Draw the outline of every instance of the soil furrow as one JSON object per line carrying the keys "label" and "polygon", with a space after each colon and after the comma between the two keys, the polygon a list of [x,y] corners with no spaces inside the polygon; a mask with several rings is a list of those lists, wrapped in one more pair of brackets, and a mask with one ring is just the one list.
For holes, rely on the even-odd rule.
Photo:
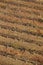
{"label": "soil furrow", "polygon": [[[23,17],[24,19],[36,20],[37,21],[43,22],[43,17],[35,15],[34,14],[32,15],[32,13],[30,14],[30,13],[26,13],[25,14],[22,12],[21,11],[14,11],[14,13],[12,13],[12,11],[9,11],[9,12],[4,12],[4,14],[7,14],[11,16],[11,14],[10,13],[12,13],[13,16],[15,16],[21,19],[21,20]],[[9,12],[11,12],[9,13]],[[2,12],[2,11],[1,12]],[[29,16],[28,15],[29,15]],[[34,15],[34,16],[33,16]]]}
{"label": "soil furrow", "polygon": [[[5,37],[0,36],[0,42],[4,42],[5,45],[9,45],[15,48],[23,48],[27,50],[31,49],[31,50],[36,50],[36,51],[43,51],[43,46],[40,47],[40,46],[38,46],[36,44],[29,44],[29,43],[23,42],[21,40],[19,41],[15,39],[14,41],[13,39],[10,38],[5,38]],[[1,44],[1,43],[0,44]],[[3,43],[2,43],[3,44]],[[8,43],[8,44],[7,44]]]}
{"label": "soil furrow", "polygon": [[[37,15],[40,15],[43,16],[42,13],[43,11],[40,11],[40,10],[35,10],[36,9],[26,8],[26,7],[18,7],[16,5],[15,6],[13,5],[12,6],[11,5],[7,5],[6,3],[5,4],[1,2],[0,5],[1,8],[6,9],[7,8],[8,9],[8,8],[14,11],[14,10],[18,10],[23,12],[32,13]],[[11,6],[11,7],[10,7]]]}
{"label": "soil furrow", "polygon": [[22,0],[20,1],[31,2],[36,4],[40,4],[43,5],[43,0],[38,1],[40,0]]}
{"label": "soil furrow", "polygon": [[[15,39],[20,40],[30,43],[28,42],[34,43],[34,41],[37,42],[41,42],[43,41],[43,38],[39,37],[37,38],[37,37],[30,34],[29,35],[24,33],[22,33],[15,31],[15,32],[10,30],[2,29],[1,27],[0,31],[0,35],[10,38],[14,39],[17,38]],[[38,39],[38,41],[36,40]],[[36,43],[36,44],[37,44],[38,43]]]}
{"label": "soil furrow", "polygon": [[39,0],[41,1],[37,0],[36,1],[34,0],[0,0],[0,65],[43,65],[43,0]]}
{"label": "soil furrow", "polygon": [[[40,58],[41,55],[35,54],[30,54],[29,52],[25,51],[21,50],[23,51],[21,51],[17,49],[15,49],[11,47],[7,47],[7,48],[4,46],[0,45],[0,54],[1,54],[6,56],[10,55],[14,58],[12,59],[17,58],[19,61],[19,59],[24,61],[25,62],[29,62],[29,58],[31,62],[32,59],[30,59],[33,58],[35,55]],[[36,58],[34,59],[32,60],[34,61],[38,59]],[[43,62],[42,58],[41,59]],[[31,56],[31,58],[29,57]],[[2,53],[3,53],[4,54],[2,54]],[[6,53],[6,54],[5,55],[5,53]],[[26,55],[25,56],[25,54],[26,54]],[[40,62],[40,59],[39,60]]]}
{"label": "soil furrow", "polygon": [[[20,65],[18,64],[22,65],[26,65],[24,64],[29,65],[29,64],[34,65],[31,63],[27,63],[27,64],[22,61],[16,59],[16,60],[12,58],[8,57],[7,57],[0,55],[0,64],[3,65],[3,64],[6,65]],[[5,61],[6,61],[6,62],[5,63]]]}
{"label": "soil furrow", "polygon": [[30,34],[43,37],[43,30],[39,29],[36,28],[36,29],[29,26],[28,27],[26,26],[15,24],[17,23],[14,24],[6,22],[6,23],[3,21],[1,21],[0,24],[0,26],[5,28],[8,29],[12,30],[13,31],[17,30],[19,32],[24,32],[28,34],[30,33]]}
{"label": "soil furrow", "polygon": [[[3,13],[3,15],[2,12],[0,13],[0,19],[4,20],[4,21],[7,21],[12,23],[22,24],[26,26],[32,26],[32,27],[37,27],[43,29],[43,22],[41,23],[41,22],[38,22],[34,20],[28,20],[23,18],[22,19],[14,16],[11,16],[12,15],[9,16]],[[16,18],[14,19],[14,17]],[[29,21],[31,21],[29,22]],[[2,15],[2,16],[1,16]],[[15,21],[16,21],[16,22]],[[25,21],[25,22],[24,22]],[[35,21],[35,22],[34,21]]]}
{"label": "soil furrow", "polygon": [[[2,1],[2,0],[0,2],[3,2],[8,4],[11,4],[11,5],[23,6],[23,7],[30,7],[30,8],[33,8],[37,10],[43,10],[43,6],[42,7],[40,5],[37,5],[37,4],[36,5],[31,3],[31,5],[30,5],[30,2],[27,2],[27,3],[22,1],[13,1],[13,2],[10,0],[9,2],[8,0],[5,1]],[[29,4],[28,4],[29,3]],[[40,6],[40,7],[39,7]]]}

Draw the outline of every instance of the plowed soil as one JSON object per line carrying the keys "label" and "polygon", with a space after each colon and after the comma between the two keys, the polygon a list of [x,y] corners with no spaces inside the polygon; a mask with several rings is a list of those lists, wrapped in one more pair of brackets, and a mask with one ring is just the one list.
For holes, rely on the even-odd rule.
{"label": "plowed soil", "polygon": [[43,0],[0,0],[0,65],[43,65]]}

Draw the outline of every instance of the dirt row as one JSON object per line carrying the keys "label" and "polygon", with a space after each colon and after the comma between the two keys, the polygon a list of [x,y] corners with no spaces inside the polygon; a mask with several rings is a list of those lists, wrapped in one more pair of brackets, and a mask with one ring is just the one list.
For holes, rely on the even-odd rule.
{"label": "dirt row", "polygon": [[[15,4],[19,6],[29,7],[32,8],[36,9],[43,10],[43,6],[41,5],[36,4],[31,2],[27,2],[18,0],[19,1],[14,0],[16,1],[12,0],[14,1],[10,0],[5,0],[7,1],[0,1],[1,2],[6,2],[4,3],[15,5]],[[31,5],[30,6],[30,4],[31,4]],[[39,6],[40,6],[40,7],[39,8]]]}
{"label": "dirt row", "polygon": [[[6,65],[20,65],[18,64],[23,65],[34,65],[31,63],[25,63],[22,61],[16,59],[16,60],[9,57],[7,57],[0,55],[0,64],[3,65],[3,64]],[[6,61],[6,62],[5,63],[5,61]]]}
{"label": "dirt row", "polygon": [[[30,34],[22,33],[16,31],[12,31],[7,29],[0,28],[0,35],[7,37],[8,36],[10,38],[15,39],[16,37],[16,39],[24,41],[29,43],[29,42],[33,43],[34,42],[38,42],[38,43],[42,42],[43,44],[43,38],[41,37],[34,36]],[[33,40],[33,42],[30,41]],[[38,39],[38,40],[37,41],[37,39]]]}
{"label": "dirt row", "polygon": [[[37,15],[41,15],[42,16],[42,13],[43,11],[37,10],[31,8],[27,8],[27,7],[21,7],[19,6],[19,7],[15,5],[12,5],[12,6],[10,4],[6,4],[6,3],[0,2],[0,7],[6,9],[7,6],[7,9],[11,9],[13,11],[16,9],[16,10],[23,11],[23,12],[27,12],[27,13],[33,13]],[[11,6],[11,7],[10,7]]]}
{"label": "dirt row", "polygon": [[[12,22],[10,23],[15,23],[16,22],[18,24],[28,25],[27,26],[30,24],[30,26],[32,26],[38,28],[36,27],[41,28],[43,29],[43,21],[42,23],[34,20],[30,20],[22,18],[22,19],[17,17],[16,15],[16,17],[12,15],[13,16],[9,15],[8,17],[9,12],[7,15],[4,15],[4,12],[3,14],[1,10],[0,17],[0,19],[4,19],[4,20]],[[11,14],[11,11],[10,12]],[[1,17],[1,15],[2,15],[2,16]],[[24,23],[24,21],[25,21],[25,22]],[[34,21],[35,21],[35,22],[34,23]]]}
{"label": "dirt row", "polygon": [[43,1],[41,0],[42,1],[35,0],[37,1],[31,0],[33,1],[27,0],[17,0],[19,1],[15,0],[0,0],[0,64],[3,65],[43,65]]}
{"label": "dirt row", "polygon": [[0,21],[0,26],[8,29],[8,28],[14,31],[15,30],[19,31],[20,32],[24,32],[28,34],[31,33],[29,34],[41,36],[43,37],[43,30],[36,28],[35,28],[28,26],[28,27],[23,25],[19,25],[15,23],[15,24],[7,22],[5,24],[5,22],[0,20],[1,22]]}
{"label": "dirt row", "polygon": [[[21,11],[17,10],[14,12],[14,11],[8,10],[9,12],[6,12],[4,11],[4,12],[9,14],[12,13],[13,15],[16,15],[17,17],[19,17],[19,18],[26,18],[26,19],[29,19],[29,18],[34,19],[39,21],[41,21],[41,18],[43,20],[42,17],[43,17],[43,15],[42,16],[40,15],[40,16],[35,15],[31,13],[26,13],[24,14],[24,12],[21,12]],[[3,12],[3,10],[1,10]],[[33,15],[35,16],[33,17]],[[11,12],[9,13],[9,12]],[[30,15],[28,16],[28,15]],[[13,12],[13,13],[12,12]]]}
{"label": "dirt row", "polygon": [[[43,52],[43,46],[39,46],[35,44],[31,44],[24,42],[20,41],[22,40],[18,41],[17,39],[13,40],[13,39],[7,37],[7,38],[0,36],[0,44],[8,45],[9,47],[9,45],[15,48],[23,48],[27,50],[31,49],[31,50],[35,51],[33,50],[38,51],[42,52],[41,51]],[[2,43],[3,42],[5,43]]]}
{"label": "dirt row", "polygon": [[[6,9],[6,10],[1,9],[1,12],[3,12],[4,11],[6,14],[9,14],[12,13],[12,10],[8,10]],[[42,16],[43,17],[43,14],[40,13],[40,16],[38,18],[40,18]],[[16,11],[15,13],[19,14]],[[32,15],[32,12],[31,15],[32,15],[32,18],[34,14]],[[21,10],[19,8],[16,9]],[[30,16],[26,18],[30,18]],[[41,19],[39,19],[39,21],[41,21]],[[29,13],[26,13],[25,15]],[[35,17],[38,17],[35,15]],[[29,9],[30,11],[32,10]],[[38,11],[38,12],[40,12]],[[11,12],[9,13],[9,12]],[[14,15],[14,13],[13,14]],[[21,16],[20,17],[21,18]],[[37,20],[38,21],[38,19]],[[10,6],[9,6],[10,7]],[[14,12],[14,11],[13,12]],[[21,13],[21,12],[20,13]],[[22,14],[21,15],[22,15]],[[29,14],[30,15],[30,14]],[[17,15],[16,16],[17,16]],[[19,17],[19,16],[18,17]],[[43,20],[43,19],[42,19]]]}
{"label": "dirt row", "polygon": [[[22,51],[18,49],[15,49],[11,47],[6,47],[8,48],[4,47],[6,46],[0,45],[0,52],[4,52],[2,53],[6,52],[8,54],[15,56],[15,58],[20,59],[20,58],[25,61],[24,62],[26,61],[27,62],[29,62],[29,60],[32,61],[40,61],[38,62],[43,63],[43,56],[38,54],[33,53],[35,54],[30,54],[29,52],[25,50],[24,52],[22,49]],[[41,60],[40,58],[41,56]],[[13,58],[14,58],[14,57],[13,56]],[[24,58],[24,59],[23,59],[23,58]]]}
{"label": "dirt row", "polygon": [[31,2],[36,4],[40,4],[43,5],[43,0],[23,0],[21,1]]}

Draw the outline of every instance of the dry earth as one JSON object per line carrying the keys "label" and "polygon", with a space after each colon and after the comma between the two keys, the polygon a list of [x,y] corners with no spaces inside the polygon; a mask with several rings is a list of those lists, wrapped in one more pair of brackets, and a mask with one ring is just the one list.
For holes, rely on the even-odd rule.
{"label": "dry earth", "polygon": [[43,0],[0,0],[0,65],[43,65]]}

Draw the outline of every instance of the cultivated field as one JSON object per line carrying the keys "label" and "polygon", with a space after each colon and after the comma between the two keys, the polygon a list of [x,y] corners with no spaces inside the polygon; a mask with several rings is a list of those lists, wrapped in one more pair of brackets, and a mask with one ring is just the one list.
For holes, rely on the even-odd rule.
{"label": "cultivated field", "polygon": [[43,0],[0,0],[0,65],[43,65]]}

